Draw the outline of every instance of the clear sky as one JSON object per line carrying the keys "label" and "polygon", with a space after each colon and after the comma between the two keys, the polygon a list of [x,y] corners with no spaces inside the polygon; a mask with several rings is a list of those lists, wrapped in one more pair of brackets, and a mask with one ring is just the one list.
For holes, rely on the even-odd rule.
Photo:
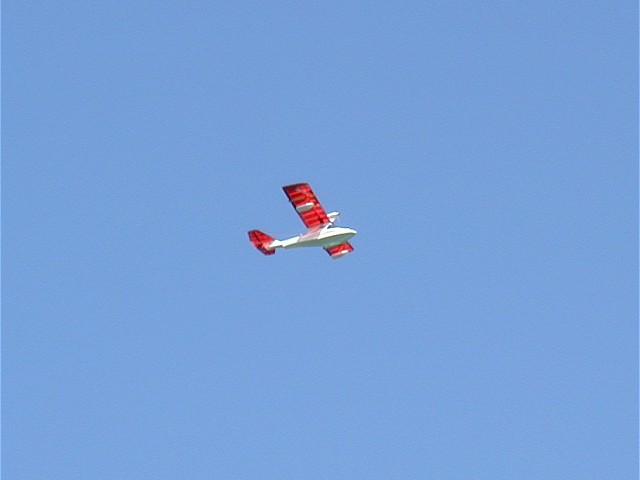
{"label": "clear sky", "polygon": [[[637,2],[514,1],[328,2],[28,2],[3,3],[3,327],[3,478],[13,479],[637,479],[638,446],[637,214],[638,12]],[[254,227],[279,237],[304,229],[279,187],[309,181],[326,209],[342,211],[341,225],[356,228],[355,253],[334,262],[321,250],[280,251],[267,258],[251,247],[246,232]]]}

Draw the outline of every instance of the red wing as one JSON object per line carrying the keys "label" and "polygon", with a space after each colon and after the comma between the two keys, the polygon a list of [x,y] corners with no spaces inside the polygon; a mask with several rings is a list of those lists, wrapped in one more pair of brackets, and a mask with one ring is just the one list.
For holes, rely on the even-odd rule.
{"label": "red wing", "polygon": [[313,227],[330,223],[329,218],[310,187],[308,183],[301,183],[292,185],[284,186],[283,189],[289,200],[307,228]]}
{"label": "red wing", "polygon": [[329,255],[333,258],[339,258],[353,251],[354,251],[354,247],[350,243],[346,242],[344,243],[333,247],[325,248],[325,249]]}

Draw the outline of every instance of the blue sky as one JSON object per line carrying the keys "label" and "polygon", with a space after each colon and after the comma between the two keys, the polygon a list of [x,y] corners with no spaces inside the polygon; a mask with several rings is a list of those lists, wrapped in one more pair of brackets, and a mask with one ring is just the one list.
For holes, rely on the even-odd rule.
{"label": "blue sky", "polygon": [[[633,2],[181,2],[10,2],[3,4],[3,472],[6,478],[177,479],[417,479],[629,479],[638,477],[637,165],[637,4]],[[342,211],[341,224],[358,229],[354,254],[335,262],[320,250],[281,251],[268,258],[251,248],[245,232],[255,227],[277,236],[299,233],[303,228],[279,187],[294,182],[310,182],[326,209]]]}

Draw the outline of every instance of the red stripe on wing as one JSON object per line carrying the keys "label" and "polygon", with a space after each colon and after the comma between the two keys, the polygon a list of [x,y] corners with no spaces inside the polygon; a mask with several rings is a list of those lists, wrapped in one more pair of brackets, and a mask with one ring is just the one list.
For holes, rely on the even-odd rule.
{"label": "red stripe on wing", "polygon": [[338,258],[347,254],[354,251],[354,247],[350,243],[346,242],[345,243],[332,247],[325,248],[328,254],[333,258]]}
{"label": "red stripe on wing", "polygon": [[329,218],[310,187],[308,183],[301,183],[282,187],[289,200],[307,228],[313,227],[330,223]]}

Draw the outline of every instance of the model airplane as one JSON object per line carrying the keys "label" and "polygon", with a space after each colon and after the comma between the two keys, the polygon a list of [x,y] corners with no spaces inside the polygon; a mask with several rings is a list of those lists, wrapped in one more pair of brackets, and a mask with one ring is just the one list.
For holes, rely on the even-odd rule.
{"label": "model airplane", "polygon": [[258,230],[252,230],[248,232],[250,240],[255,247],[265,255],[274,254],[277,248],[320,247],[324,248],[333,259],[339,258],[353,251],[353,246],[347,241],[357,233],[355,229],[334,226],[334,223],[339,215],[339,211],[326,214],[308,183],[301,183],[283,187],[284,192],[307,228],[306,233],[283,240],[276,239]]}

